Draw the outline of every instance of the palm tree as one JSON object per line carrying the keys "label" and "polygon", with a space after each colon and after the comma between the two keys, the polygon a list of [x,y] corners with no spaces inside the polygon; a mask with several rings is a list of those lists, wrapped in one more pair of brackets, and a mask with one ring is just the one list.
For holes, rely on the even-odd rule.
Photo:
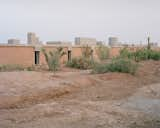
{"label": "palm tree", "polygon": [[147,49],[150,50],[151,49],[150,42],[150,37],[147,38],[148,44]]}
{"label": "palm tree", "polygon": [[84,46],[81,48],[82,54],[83,57],[88,59],[92,58],[93,54],[93,50],[91,48],[91,46],[90,48],[87,44],[87,46]]}
{"label": "palm tree", "polygon": [[58,47],[56,50],[51,51],[50,50],[48,54],[45,49],[42,49],[42,51],[45,57],[45,59],[47,63],[49,70],[54,72],[55,75],[55,73],[58,69],[60,64],[60,59],[67,53],[65,52],[64,52],[62,47]]}

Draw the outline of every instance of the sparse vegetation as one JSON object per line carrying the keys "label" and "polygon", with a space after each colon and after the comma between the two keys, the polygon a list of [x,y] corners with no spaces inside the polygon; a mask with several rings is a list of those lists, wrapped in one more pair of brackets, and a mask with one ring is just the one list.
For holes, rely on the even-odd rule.
{"label": "sparse vegetation", "polygon": [[32,65],[33,66],[28,66],[28,67],[20,65],[14,64],[8,64],[6,65],[0,65],[0,72],[4,72],[13,71],[35,71],[35,67]]}
{"label": "sparse vegetation", "polygon": [[63,56],[67,53],[64,52],[62,47],[59,47],[55,50],[51,51],[50,50],[48,54],[45,49],[42,49],[42,51],[45,57],[46,62],[50,71],[53,71],[55,73],[58,69],[60,64],[60,60],[62,56]]}
{"label": "sparse vegetation", "polygon": [[126,47],[121,50],[120,51],[120,56],[118,57],[131,59],[133,58],[133,54],[134,53],[130,52]]}
{"label": "sparse vegetation", "polygon": [[158,119],[151,119],[149,120],[145,120],[141,123],[140,124],[135,122],[130,125],[129,128],[159,128],[160,126],[160,120]]}
{"label": "sparse vegetation", "polygon": [[83,46],[81,49],[82,53],[82,57],[89,59],[93,59],[93,49],[92,51],[91,47],[87,46]]}
{"label": "sparse vegetation", "polygon": [[84,57],[80,57],[78,58],[74,58],[70,61],[67,63],[67,66],[74,68],[81,69],[91,69],[93,67],[94,63],[95,62],[90,59]]}
{"label": "sparse vegetation", "polygon": [[111,63],[107,64],[98,64],[94,67],[93,72],[94,73],[99,73],[114,72],[119,72],[126,73],[135,74],[135,73],[137,69],[137,64],[132,61],[128,59],[118,58],[114,58],[116,59],[113,59]]}
{"label": "sparse vegetation", "polygon": [[28,71],[35,71],[35,66],[33,65],[28,67],[25,69]]}
{"label": "sparse vegetation", "polygon": [[1,72],[10,71],[21,71],[25,69],[24,67],[20,65],[14,65],[16,64],[8,65],[10,64],[6,65],[0,65],[0,70]]}
{"label": "sparse vegetation", "polygon": [[93,50],[88,46],[84,46],[86,47],[82,47],[81,51],[82,49],[82,56],[81,57],[73,58],[71,61],[67,62],[67,66],[70,67],[80,69],[91,69],[93,66],[95,62],[94,61],[93,54]]}
{"label": "sparse vegetation", "polygon": [[97,50],[97,54],[98,56],[101,61],[109,58],[109,48],[103,45],[99,45],[101,46],[98,46]]}
{"label": "sparse vegetation", "polygon": [[132,59],[136,61],[137,62],[145,60],[150,60],[148,59],[156,60],[160,60],[160,52],[158,51],[153,50],[149,49],[141,49],[134,52],[131,52],[125,48],[121,50],[120,53],[120,57],[125,58]]}

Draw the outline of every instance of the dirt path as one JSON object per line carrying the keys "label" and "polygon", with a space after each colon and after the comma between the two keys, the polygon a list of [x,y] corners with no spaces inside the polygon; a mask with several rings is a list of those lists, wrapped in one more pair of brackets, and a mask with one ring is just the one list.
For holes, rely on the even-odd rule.
{"label": "dirt path", "polygon": [[88,71],[66,70],[57,73],[55,78],[52,73],[44,72],[0,72],[0,128],[63,128],[125,128],[129,128],[129,125],[135,122],[139,122],[139,119],[143,119],[147,117],[156,117],[160,116],[156,113],[160,111],[160,74],[160,62],[149,61],[141,63],[139,70],[135,76],[129,75],[128,74],[112,73],[97,75],[90,74]]}

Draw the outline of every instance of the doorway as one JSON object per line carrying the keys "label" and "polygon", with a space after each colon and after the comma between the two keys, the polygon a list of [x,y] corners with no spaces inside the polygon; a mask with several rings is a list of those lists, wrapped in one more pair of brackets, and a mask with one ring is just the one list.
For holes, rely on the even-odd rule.
{"label": "doorway", "polygon": [[68,53],[68,61],[71,61],[71,50],[69,50]]}
{"label": "doorway", "polygon": [[38,65],[39,63],[40,51],[35,51],[35,65]]}

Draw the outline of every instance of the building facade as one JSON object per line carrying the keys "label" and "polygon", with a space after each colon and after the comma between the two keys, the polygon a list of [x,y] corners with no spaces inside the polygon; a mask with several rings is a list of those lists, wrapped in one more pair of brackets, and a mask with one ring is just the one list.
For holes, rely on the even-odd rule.
{"label": "building facade", "polygon": [[[20,65],[24,66],[41,65],[46,65],[46,63],[45,58],[43,54],[42,49],[45,49],[47,52],[55,50],[59,47],[63,47],[63,49],[66,53],[66,55],[62,57],[61,62],[62,63],[64,63],[72,59],[73,58],[82,56],[82,52],[85,45],[89,46],[93,51],[93,56],[96,60],[97,58],[97,46],[98,48],[97,42],[95,38],[83,38],[79,37],[75,38],[75,44],[77,45],[73,46],[70,42],[56,41],[51,41],[46,43],[46,45],[43,45],[39,43],[39,40],[35,33],[29,33],[28,32],[27,37],[28,44],[20,44],[19,45],[20,41],[16,39],[12,39],[8,40],[8,44],[0,44],[0,65]],[[121,49],[126,46],[120,46],[119,42],[117,37],[110,37],[109,40],[110,47],[109,52],[109,56],[112,57],[119,55]],[[145,47],[131,46],[127,46],[127,48],[132,51],[134,51],[138,49],[144,48]],[[156,50],[160,50],[160,48],[159,47],[155,47],[151,46]],[[98,44],[102,44],[104,42],[98,42]]]}
{"label": "building facade", "polygon": [[88,45],[89,46],[93,46],[94,44],[94,47],[97,43],[96,39],[94,38],[90,38],[80,37],[76,37],[75,40],[75,45],[79,45],[83,46],[81,45],[85,46]]}
{"label": "building facade", "polygon": [[109,46],[113,47],[116,46],[120,46],[121,44],[118,39],[118,37],[109,37],[108,42]]}
{"label": "building facade", "polygon": [[[59,46],[37,45],[38,46],[26,45],[0,45],[0,65],[20,65],[25,66],[42,65],[46,65],[46,63],[45,58],[43,54],[42,49],[45,49],[49,54],[49,50],[50,51],[56,50]],[[82,48],[85,48],[82,46],[63,46],[63,49],[66,53],[66,55],[62,57],[61,62],[62,63],[64,63],[68,61],[72,58],[78,57],[82,56]],[[124,47],[111,47],[109,50],[109,56],[111,57],[118,56],[120,52],[120,50]],[[92,47],[93,51],[93,57],[96,58],[97,58],[97,53],[96,51],[97,47]],[[130,50],[135,51],[136,49],[140,49],[140,47],[126,47]],[[155,48],[155,50],[160,50],[159,46]]]}
{"label": "building facade", "polygon": [[20,44],[20,40],[18,39],[8,39],[8,44],[15,45]]}
{"label": "building facade", "polygon": [[33,45],[40,44],[39,38],[37,37],[35,33],[31,32],[27,33],[27,42],[29,45]]}

